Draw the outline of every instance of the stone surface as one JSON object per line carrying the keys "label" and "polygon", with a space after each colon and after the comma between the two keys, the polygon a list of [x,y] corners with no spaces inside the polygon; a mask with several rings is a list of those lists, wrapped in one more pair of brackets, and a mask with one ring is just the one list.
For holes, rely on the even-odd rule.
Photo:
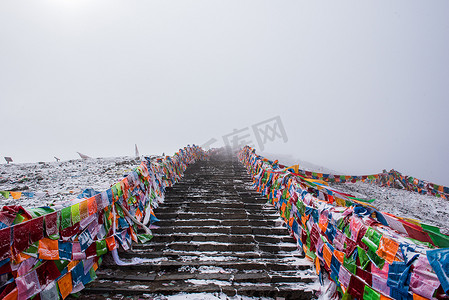
{"label": "stone surface", "polygon": [[132,250],[118,253],[123,260],[135,257],[150,258],[154,261],[138,265],[120,266],[105,262],[98,271],[98,279],[86,287],[81,294],[81,299],[90,299],[107,297],[119,294],[138,299],[140,295],[157,294],[167,295],[181,293],[210,293],[221,292],[230,296],[241,295],[256,297],[295,299],[314,299],[314,292],[309,283],[316,280],[311,263],[301,256],[296,247],[296,242],[289,234],[287,229],[279,226],[278,213],[267,203],[265,198],[251,188],[250,178],[241,164],[233,156],[222,154],[204,162],[198,162],[188,168],[182,181],[167,190],[165,201],[155,212],[158,218],[160,228],[153,230],[154,238],[146,245],[134,245]]}

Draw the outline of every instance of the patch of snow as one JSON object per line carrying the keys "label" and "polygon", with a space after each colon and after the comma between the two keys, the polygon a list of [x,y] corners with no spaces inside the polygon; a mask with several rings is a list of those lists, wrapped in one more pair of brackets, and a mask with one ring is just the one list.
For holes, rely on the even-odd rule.
{"label": "patch of snow", "polygon": [[211,245],[223,245],[227,246],[231,244],[229,243],[222,242],[210,241],[187,241],[189,242],[183,241],[174,241],[176,242],[171,242],[170,245],[177,244],[185,244],[202,245],[206,245],[204,244]]}
{"label": "patch of snow", "polygon": [[151,295],[152,299],[157,300],[257,300],[272,300],[272,298],[258,297],[251,297],[239,295],[232,296],[228,296],[223,293],[192,293],[186,294],[188,293],[180,293],[173,295],[167,296],[157,295],[155,296]]}
{"label": "patch of snow", "polygon": [[354,183],[347,183],[333,184],[332,186],[344,192],[353,193],[356,197],[368,199],[376,199],[372,204],[379,210],[401,217],[415,219],[427,224],[441,228],[443,233],[449,234],[449,220],[448,216],[449,206],[449,200],[447,200],[428,195],[422,195],[414,192],[387,187],[381,187],[374,184],[359,182]]}
{"label": "patch of snow", "polygon": [[225,271],[222,267],[208,266],[200,266],[198,269],[199,272],[202,273],[220,273],[224,274],[225,273],[229,273],[229,271]]}
{"label": "patch of snow", "polygon": [[272,285],[268,283],[258,283],[244,282],[240,282],[236,283],[235,281],[234,285],[237,286],[243,286],[248,287],[252,286],[263,287],[269,287]]}
{"label": "patch of snow", "polygon": [[235,260],[235,257],[229,256],[200,256],[199,259],[199,261],[230,261]]}
{"label": "patch of snow", "polygon": [[204,280],[192,279],[188,279],[190,280],[186,280],[186,282],[191,283],[195,285],[207,285],[212,284],[220,286],[228,286],[232,285],[232,283],[228,281],[214,280]]}
{"label": "patch of snow", "polygon": [[0,190],[5,191],[15,190],[21,192],[29,192],[34,193],[34,197],[27,197],[23,196],[17,200],[10,198],[6,199],[0,195],[0,206],[7,205],[20,205],[26,208],[38,207],[51,205],[60,202],[64,202],[76,198],[84,189],[91,188],[98,191],[103,191],[108,189],[111,185],[116,183],[123,178],[124,175],[140,165],[141,160],[129,157],[117,157],[115,158],[103,158],[80,160],[82,159],[57,162],[28,163],[18,164],[0,164]]}
{"label": "patch of snow", "polygon": [[127,287],[132,290],[145,289],[149,289],[150,287],[146,285],[136,285],[132,286]]}

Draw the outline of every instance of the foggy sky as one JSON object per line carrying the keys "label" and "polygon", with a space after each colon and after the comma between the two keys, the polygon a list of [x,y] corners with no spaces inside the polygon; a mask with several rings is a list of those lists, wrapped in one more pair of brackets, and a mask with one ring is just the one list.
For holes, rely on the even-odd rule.
{"label": "foggy sky", "polygon": [[449,1],[444,1],[254,1],[191,1],[1,0],[0,5],[0,105],[1,131],[0,156],[12,156],[16,162],[52,161],[54,156],[64,159],[78,158],[76,151],[95,157],[133,155],[136,142],[141,154],[171,154],[187,144],[202,144],[213,138],[222,143],[222,135],[280,115],[288,137],[287,144],[280,140],[265,144],[266,152],[286,154],[352,175],[369,174],[392,168],[413,176],[449,186],[448,162],[449,64]]}

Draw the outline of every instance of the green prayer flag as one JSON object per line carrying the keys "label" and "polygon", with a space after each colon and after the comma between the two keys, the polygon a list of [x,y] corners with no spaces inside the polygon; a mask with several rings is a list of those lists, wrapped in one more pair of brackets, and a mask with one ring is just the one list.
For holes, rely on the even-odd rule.
{"label": "green prayer flag", "polygon": [[300,200],[298,200],[296,204],[296,205],[298,209],[298,211],[302,217],[303,215],[304,217],[305,213],[306,207],[304,203]]}
{"label": "green prayer flag", "polygon": [[344,262],[343,264],[346,269],[353,274],[356,274],[356,269],[357,265],[356,264],[356,260],[351,257],[346,257],[346,255],[344,255]]}
{"label": "green prayer flag", "polygon": [[262,178],[261,182],[265,184],[266,183],[268,178],[268,174],[266,173],[265,173]]}
{"label": "green prayer flag", "polygon": [[342,231],[344,226],[345,226],[345,220],[344,218],[340,218],[339,220],[338,218],[337,224],[337,228],[341,231]]}
{"label": "green prayer flag", "polygon": [[290,217],[291,208],[291,204],[292,203],[288,202],[285,212],[285,218],[287,221]]}
{"label": "green prayer flag", "polygon": [[96,248],[97,256],[100,256],[106,254],[108,252],[107,247],[107,245],[106,240],[97,240],[96,243]]}
{"label": "green prayer flag", "polygon": [[344,231],[345,235],[349,238],[351,238],[351,233],[350,226],[346,226]]}
{"label": "green prayer flag", "polygon": [[287,199],[287,194],[286,196],[287,192],[287,189],[284,189],[282,196],[282,199]]}
{"label": "green prayer flag", "polygon": [[311,245],[311,240],[310,235],[308,232],[306,240],[307,248],[310,249]]}
{"label": "green prayer flag", "polygon": [[307,251],[306,255],[312,259],[313,260],[315,260],[317,256],[315,252],[314,251],[310,251],[308,248]]}
{"label": "green prayer flag", "polygon": [[128,199],[128,204],[132,205],[136,203],[137,201],[136,197],[135,197],[131,195],[130,195]]}
{"label": "green prayer flag", "polygon": [[449,248],[449,236],[442,234],[438,232],[429,231],[425,230],[428,234],[432,240],[435,245],[440,248]]}
{"label": "green prayer flag", "polygon": [[370,200],[358,198],[356,197],[346,196],[349,198],[360,202],[368,203],[372,203],[377,199],[370,199]]}
{"label": "green prayer flag", "polygon": [[116,197],[118,197],[118,193],[116,185],[112,185],[111,187],[113,202],[117,201],[116,200]]}
{"label": "green prayer flag", "polygon": [[108,211],[105,211],[104,218],[104,224],[103,224],[105,228],[105,231],[108,232],[112,225],[112,219],[113,218],[109,219],[110,210],[106,210]]}
{"label": "green prayer flag", "polygon": [[77,203],[71,206],[71,212],[72,224],[75,224],[81,221],[80,214],[80,205],[81,204]]}
{"label": "green prayer flag", "polygon": [[364,270],[365,270],[369,263],[369,258],[366,252],[359,246],[357,246],[358,258],[359,256],[360,263],[360,267]]}
{"label": "green prayer flag", "polygon": [[423,229],[424,231],[429,232],[440,233],[440,228],[435,226],[430,225],[422,223],[420,225]]}
{"label": "green prayer flag", "polygon": [[13,223],[13,224],[17,224],[22,223],[25,219],[21,214],[17,214],[15,219]]}
{"label": "green prayer flag", "polygon": [[408,239],[414,243],[414,244],[419,245],[425,246],[431,248],[431,249],[436,248],[429,242],[425,242],[418,240],[408,237],[405,237]]}
{"label": "green prayer flag", "polygon": [[380,300],[380,293],[377,292],[371,288],[367,285],[365,285],[364,290],[363,296],[363,300]]}
{"label": "green prayer flag", "polygon": [[60,222],[62,230],[69,227],[72,226],[71,220],[71,216],[72,212],[71,211],[71,207],[66,207],[61,210],[61,214],[60,216],[61,222]]}
{"label": "green prayer flag", "polygon": [[27,209],[27,212],[34,218],[35,218],[46,215],[47,214],[54,212],[55,210],[49,207],[39,207],[37,208],[33,208]]}
{"label": "green prayer flag", "polygon": [[120,198],[123,194],[121,187],[121,185],[119,181],[118,183],[117,183],[114,185],[116,189],[117,193],[117,194],[114,193],[116,196]]}
{"label": "green prayer flag", "polygon": [[124,213],[121,207],[116,202],[115,206],[117,214],[122,218],[125,218]]}
{"label": "green prayer flag", "polygon": [[148,242],[152,239],[153,235],[149,234],[137,234],[137,237],[140,243],[144,244]]}
{"label": "green prayer flag", "polygon": [[385,260],[378,256],[374,250],[373,252],[370,248],[367,252],[367,255],[372,262],[380,269],[382,269],[385,263]]}
{"label": "green prayer flag", "polygon": [[370,250],[376,252],[379,246],[382,235],[382,234],[377,231],[371,227],[370,226],[362,239],[362,242],[366,244],[368,246]]}
{"label": "green prayer flag", "polygon": [[97,277],[97,276],[94,269],[93,270],[93,266],[89,271],[91,279],[92,279],[92,281],[96,279]]}
{"label": "green prayer flag", "polygon": [[0,191],[0,194],[7,199],[11,196],[10,195],[9,191]]}

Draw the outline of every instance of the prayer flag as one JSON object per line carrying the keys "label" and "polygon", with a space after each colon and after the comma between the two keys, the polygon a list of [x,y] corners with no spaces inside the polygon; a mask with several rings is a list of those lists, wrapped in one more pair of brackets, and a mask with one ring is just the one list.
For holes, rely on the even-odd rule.
{"label": "prayer flag", "polygon": [[72,283],[72,277],[70,272],[67,273],[67,274],[62,277],[57,281],[60,293],[63,299],[65,299],[71,292],[73,288]]}

